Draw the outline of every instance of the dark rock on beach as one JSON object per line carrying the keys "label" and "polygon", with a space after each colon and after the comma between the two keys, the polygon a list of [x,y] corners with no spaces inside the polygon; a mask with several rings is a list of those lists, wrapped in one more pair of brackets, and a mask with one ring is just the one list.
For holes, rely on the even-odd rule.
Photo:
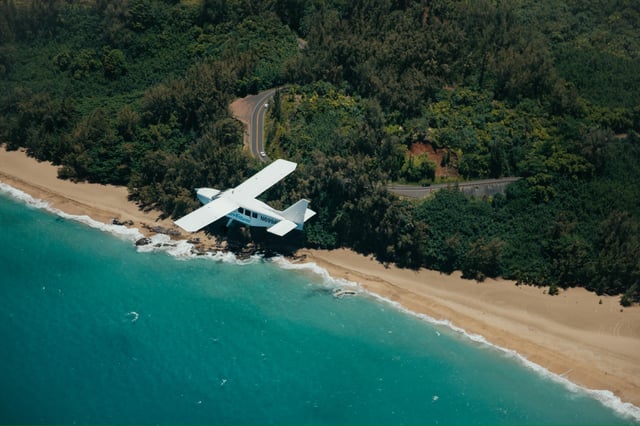
{"label": "dark rock on beach", "polygon": [[136,241],[136,246],[142,246],[151,244],[152,240],[151,239],[147,237],[143,237]]}
{"label": "dark rock on beach", "polygon": [[156,233],[177,237],[181,235],[180,232],[174,229],[162,227],[163,226],[151,226],[144,224],[143,225],[144,228]]}

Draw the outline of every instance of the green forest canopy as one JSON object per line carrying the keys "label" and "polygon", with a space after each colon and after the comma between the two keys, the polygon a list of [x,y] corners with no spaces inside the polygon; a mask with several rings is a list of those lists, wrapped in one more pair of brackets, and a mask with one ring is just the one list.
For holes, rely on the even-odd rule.
{"label": "green forest canopy", "polygon": [[[242,150],[242,127],[227,109],[232,99],[272,87],[285,86],[275,97],[268,118],[268,152],[300,162],[298,172],[266,195],[273,204],[283,206],[301,196],[310,198],[318,214],[306,227],[300,244],[328,248],[345,246],[403,266],[432,268],[447,272],[461,270],[469,279],[502,276],[526,283],[556,287],[583,286],[600,294],[621,294],[623,305],[640,301],[640,33],[640,5],[637,1],[556,0],[383,0],[379,1],[305,0],[129,0],[68,2],[60,0],[0,1],[0,139],[8,149],[26,148],[29,155],[58,164],[61,178],[129,186],[130,197],[146,209],[156,208],[176,218],[197,206],[192,187],[236,185],[260,166]],[[463,179],[508,176],[524,177],[491,199],[470,199],[457,192],[441,191],[423,201],[402,200],[386,191],[388,181],[429,183],[441,178],[437,167],[446,167]],[[443,154],[438,159],[408,154],[416,143]]]}

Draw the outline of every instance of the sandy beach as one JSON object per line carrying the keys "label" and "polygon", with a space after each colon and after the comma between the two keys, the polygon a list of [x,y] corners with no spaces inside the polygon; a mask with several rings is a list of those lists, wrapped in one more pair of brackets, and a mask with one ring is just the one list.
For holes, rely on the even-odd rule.
{"label": "sandy beach", "polygon": [[[448,321],[470,333],[482,335],[493,344],[516,351],[529,360],[590,389],[609,390],[625,401],[640,407],[640,307],[621,308],[618,297],[597,296],[582,289],[570,289],[555,296],[547,296],[545,288],[518,286],[507,280],[488,280],[481,283],[460,279],[460,272],[447,275],[424,269],[418,271],[387,267],[369,258],[344,249],[329,251],[303,249],[298,254],[326,269],[334,278],[342,278],[359,283],[368,291],[397,302],[411,311]],[[85,215],[109,224],[115,217],[122,221],[129,221],[144,234],[150,235],[149,226],[157,226],[178,231],[170,220],[161,220],[159,212],[142,212],[135,203],[128,201],[126,188],[84,183],[74,183],[57,179],[57,168],[47,163],[38,162],[22,152],[7,152],[0,147],[0,181],[50,203],[53,207],[74,215]],[[215,246],[217,242],[201,233],[197,235],[205,245]],[[181,234],[177,238],[194,238],[193,234]]]}
{"label": "sandy beach", "polygon": [[117,219],[122,222],[132,221],[134,223],[129,227],[138,228],[141,233],[147,236],[151,236],[158,233],[149,228],[160,228],[171,231],[175,239],[191,239],[198,238],[206,245],[217,246],[217,241],[203,232],[192,234],[185,233],[169,219],[162,219],[159,211],[144,212],[135,203],[128,200],[128,192],[126,187],[85,183],[77,183],[57,178],[57,167],[45,162],[41,162],[29,157],[23,151],[6,151],[4,147],[0,147],[0,181],[13,187],[21,190],[35,198],[48,202],[51,206],[72,215],[87,215],[95,220],[106,223],[112,223],[113,219]]}

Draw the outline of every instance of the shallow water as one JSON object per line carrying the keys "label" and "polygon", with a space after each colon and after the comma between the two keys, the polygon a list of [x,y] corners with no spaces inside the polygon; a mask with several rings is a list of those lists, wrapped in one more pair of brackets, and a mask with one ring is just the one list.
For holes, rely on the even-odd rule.
{"label": "shallow water", "polygon": [[92,226],[123,232],[120,236],[94,229],[80,222],[25,205],[29,198],[14,192],[14,197],[0,196],[0,291],[0,337],[6,343],[0,346],[0,423],[247,423],[436,424],[632,424],[635,407],[624,405],[607,393],[589,393],[527,366],[514,354],[471,339],[445,325],[434,324],[367,295],[340,299],[330,296],[334,282],[309,265],[300,267],[255,259],[242,263],[227,255],[215,259],[188,257],[185,243],[175,249],[139,252],[132,243],[136,233],[88,221]]}

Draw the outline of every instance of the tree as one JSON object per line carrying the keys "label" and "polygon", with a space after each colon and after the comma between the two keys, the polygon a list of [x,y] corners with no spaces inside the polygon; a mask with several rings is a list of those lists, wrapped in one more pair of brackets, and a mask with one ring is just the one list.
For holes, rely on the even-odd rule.
{"label": "tree", "polygon": [[126,58],[124,52],[118,49],[105,49],[103,53],[102,63],[105,77],[112,80],[116,79],[127,74],[127,63]]}
{"label": "tree", "polygon": [[494,91],[498,99],[516,99],[520,96],[534,98],[549,93],[553,85],[553,79],[556,78],[552,64],[551,54],[544,41],[538,37],[528,35],[516,40],[528,40],[524,46],[510,44],[496,52],[492,66],[495,70],[495,80]]}
{"label": "tree", "polygon": [[231,9],[229,4],[230,2],[226,0],[202,0],[200,8],[200,14],[199,21],[202,26],[209,24],[216,25],[229,20],[231,16]]}
{"label": "tree", "polygon": [[129,177],[129,171],[126,165],[122,160],[122,154],[119,148],[115,129],[104,109],[97,108],[88,116],[77,124],[70,136],[69,144],[72,150],[63,158],[63,166],[59,172],[60,177],[81,181],[87,180],[91,182],[118,184],[127,184]]}
{"label": "tree", "polygon": [[16,15],[17,15],[15,0],[3,0],[0,4],[0,45],[8,42],[12,42],[15,38]]}
{"label": "tree", "polygon": [[498,238],[493,238],[488,241],[480,238],[470,244],[469,249],[465,255],[461,266],[463,278],[468,278],[482,281],[487,277],[495,278],[501,273],[500,262],[501,253],[505,243]]}
{"label": "tree", "polygon": [[108,44],[114,46],[124,46],[130,43],[132,39],[132,31],[129,29],[131,16],[129,0],[96,0],[96,7],[103,19],[102,23],[103,31],[103,37]]}
{"label": "tree", "polygon": [[630,291],[629,295],[637,293],[631,288],[640,284],[640,232],[638,221],[625,211],[613,211],[602,224],[600,234],[598,247],[599,251],[594,266],[594,274],[588,286],[599,294],[618,294]]}
{"label": "tree", "polygon": [[60,6],[63,2],[60,0],[32,0],[30,3],[30,9],[28,13],[28,17],[25,20],[25,28],[28,36],[39,35],[50,37],[54,35],[57,30],[60,18]]}
{"label": "tree", "polygon": [[435,174],[437,166],[434,162],[429,159],[428,154],[413,155],[409,154],[400,172],[400,176],[410,182],[422,182],[431,181],[435,178]]}

